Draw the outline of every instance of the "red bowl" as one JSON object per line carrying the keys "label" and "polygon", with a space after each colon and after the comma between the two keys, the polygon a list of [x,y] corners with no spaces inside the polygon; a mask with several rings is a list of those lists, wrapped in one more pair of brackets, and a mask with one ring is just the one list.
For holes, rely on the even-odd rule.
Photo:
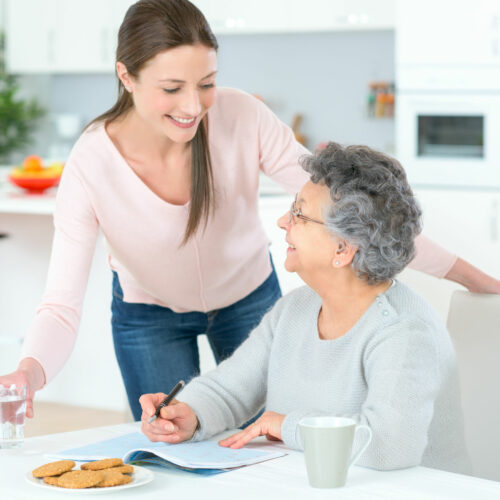
{"label": "red bowl", "polygon": [[47,189],[58,185],[60,179],[60,175],[55,177],[13,177],[11,174],[9,177],[10,182],[32,193],[41,193]]}

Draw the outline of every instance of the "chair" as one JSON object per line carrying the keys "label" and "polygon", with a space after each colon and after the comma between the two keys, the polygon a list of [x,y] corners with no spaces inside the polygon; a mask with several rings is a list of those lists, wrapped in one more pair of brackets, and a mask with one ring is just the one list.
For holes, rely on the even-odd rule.
{"label": "chair", "polygon": [[451,299],[447,322],[447,327],[452,339],[456,352],[460,377],[462,406],[464,413],[466,443],[472,463],[474,475],[483,478],[500,481],[500,295],[478,294],[462,291],[455,291]]}

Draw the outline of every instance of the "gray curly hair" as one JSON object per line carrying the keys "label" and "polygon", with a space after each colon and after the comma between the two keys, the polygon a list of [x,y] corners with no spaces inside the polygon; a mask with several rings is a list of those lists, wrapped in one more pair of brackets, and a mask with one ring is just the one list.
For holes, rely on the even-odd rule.
{"label": "gray curly hair", "polygon": [[303,157],[301,163],[304,169],[311,174],[311,181],[316,184],[320,183],[329,187],[332,203],[327,209],[325,215],[326,226],[332,232],[358,248],[353,258],[352,267],[360,278],[371,284],[377,284],[389,280],[404,269],[414,256],[415,252],[414,238],[421,232],[421,210],[408,183],[404,170],[398,161],[389,156],[365,146],[354,145],[345,147],[331,141],[324,149],[314,155]]}

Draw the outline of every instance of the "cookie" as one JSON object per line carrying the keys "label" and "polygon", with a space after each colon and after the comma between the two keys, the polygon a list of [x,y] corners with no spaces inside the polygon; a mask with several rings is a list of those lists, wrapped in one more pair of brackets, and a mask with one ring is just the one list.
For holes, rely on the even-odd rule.
{"label": "cookie", "polygon": [[70,460],[61,460],[63,461],[52,462],[41,466],[32,471],[33,476],[37,478],[52,476],[57,476],[69,471],[75,466],[75,462]]}
{"label": "cookie", "polygon": [[95,486],[102,481],[103,477],[103,473],[100,471],[89,471],[76,470],[67,472],[59,477],[57,482],[57,486],[65,488],[76,489],[88,488]]}
{"label": "cookie", "polygon": [[81,465],[81,470],[90,470],[94,471],[98,470],[107,469],[112,467],[119,466],[123,465],[123,461],[118,458],[111,458],[109,459],[105,459],[97,461],[89,462]]}
{"label": "cookie", "polygon": [[130,474],[134,472],[134,468],[132,465],[126,464],[127,465],[117,466],[110,469],[105,469],[108,470],[117,471],[123,474]]}
{"label": "cookie", "polygon": [[43,481],[47,484],[55,486],[58,486],[58,482],[59,476],[48,476],[43,478]]}
{"label": "cookie", "polygon": [[95,486],[99,487],[111,487],[126,484],[132,481],[132,478],[129,476],[116,471],[112,467],[111,469],[107,469],[99,471],[103,476],[103,479]]}

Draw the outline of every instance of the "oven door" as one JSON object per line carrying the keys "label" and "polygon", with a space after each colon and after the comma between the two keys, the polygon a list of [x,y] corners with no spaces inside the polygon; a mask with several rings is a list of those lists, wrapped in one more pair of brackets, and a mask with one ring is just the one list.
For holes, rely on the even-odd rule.
{"label": "oven door", "polygon": [[418,185],[488,187],[500,187],[500,94],[416,94],[404,93],[398,96],[396,115],[396,134],[397,156],[406,170],[411,184]]}

